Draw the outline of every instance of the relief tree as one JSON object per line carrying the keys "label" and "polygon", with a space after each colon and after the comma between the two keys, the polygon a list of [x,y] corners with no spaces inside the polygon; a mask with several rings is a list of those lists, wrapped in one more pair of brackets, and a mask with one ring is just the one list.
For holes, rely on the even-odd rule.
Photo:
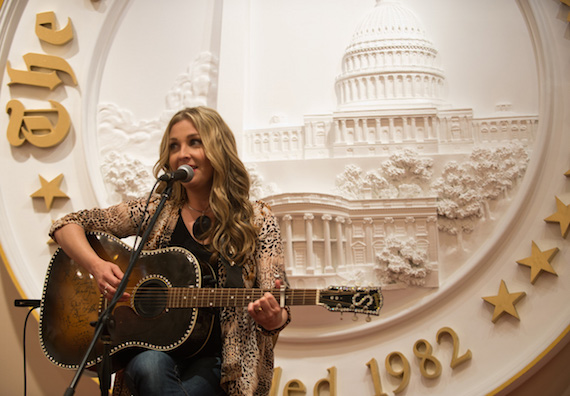
{"label": "relief tree", "polygon": [[396,284],[401,283],[410,286],[423,286],[425,283],[425,279],[431,271],[427,258],[427,252],[425,247],[420,246],[414,238],[401,239],[394,237],[386,237],[384,247],[377,255],[374,270],[382,284]]}
{"label": "relief tree", "polygon": [[470,164],[460,164],[455,161],[450,161],[444,168],[441,176],[432,185],[432,189],[438,194],[438,214],[440,218],[438,222],[438,226],[440,230],[456,236],[459,248],[463,249],[463,233],[470,233],[473,229],[473,220],[482,216],[483,212],[483,199],[477,179],[473,176]]}
{"label": "relief tree", "polygon": [[398,189],[400,198],[406,198],[420,196],[426,194],[432,177],[433,158],[422,158],[417,151],[410,149],[404,149],[391,155],[388,160],[384,161],[379,168],[378,173],[384,176],[389,183]]}
{"label": "relief tree", "polygon": [[348,199],[358,199],[362,198],[361,194],[363,185],[364,185],[363,172],[361,168],[354,164],[350,164],[345,167],[344,172],[336,176],[336,188],[339,194],[344,197]]}

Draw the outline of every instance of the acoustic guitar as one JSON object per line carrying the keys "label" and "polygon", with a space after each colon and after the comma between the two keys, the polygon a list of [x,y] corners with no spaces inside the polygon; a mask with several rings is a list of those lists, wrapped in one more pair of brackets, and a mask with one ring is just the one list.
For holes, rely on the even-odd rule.
{"label": "acoustic guitar", "polygon": [[[331,287],[327,289],[260,289],[204,287],[216,277],[209,265],[199,262],[188,250],[177,247],[170,247],[151,251],[143,251],[134,268],[126,290],[131,296],[129,301],[118,303],[113,312],[113,322],[109,330],[111,338],[110,352],[113,371],[123,368],[133,354],[145,349],[164,351],[174,355],[191,356],[200,351],[210,336],[214,319],[214,307],[247,307],[248,303],[261,297],[267,292],[272,293],[281,305],[320,305],[332,311],[378,315],[384,301],[379,288]],[[47,358],[58,366],[70,369],[78,368],[91,342],[94,332],[94,324],[108,302],[100,292],[93,277],[58,248],[49,263],[40,306],[40,343]],[[125,272],[131,253],[131,248],[114,236],[100,232],[87,233],[88,241],[100,257],[116,264]],[[88,359],[87,367],[91,367],[102,361],[103,343],[99,340]]]}

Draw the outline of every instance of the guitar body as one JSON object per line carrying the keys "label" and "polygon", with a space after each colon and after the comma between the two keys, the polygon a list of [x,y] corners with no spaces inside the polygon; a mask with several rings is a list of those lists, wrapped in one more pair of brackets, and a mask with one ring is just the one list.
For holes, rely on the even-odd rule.
{"label": "guitar body", "polygon": [[[130,295],[129,301],[119,302],[112,313],[112,322],[109,327],[111,364],[114,371],[124,367],[133,355],[145,349],[164,351],[176,356],[190,357],[202,349],[211,335],[215,316],[215,307],[244,307],[261,297],[270,292],[281,305],[320,305],[334,312],[351,312],[369,315],[378,315],[383,303],[381,288],[340,287],[332,286],[327,289],[304,289],[214,288],[203,283],[215,283],[216,275],[209,265],[201,263],[189,252],[183,248],[171,247],[150,251],[143,251],[130,275],[126,290]],[[62,249],[58,249],[52,258],[48,268],[40,306],[40,341],[43,351],[50,361],[63,368],[78,369],[94,337],[94,325],[108,303],[99,290],[93,277],[64,253]],[[87,233],[88,241],[99,256],[105,260],[117,264],[124,273],[127,269],[132,249],[115,237],[101,232]],[[99,339],[87,360],[86,367],[90,368],[103,360],[104,343]]]}
{"label": "guitar body", "polygon": [[[126,288],[132,299],[117,304],[113,313],[114,324],[110,326],[112,366],[114,371],[123,367],[134,354],[145,349],[165,351],[177,356],[193,356],[203,347],[211,334],[215,311],[208,308],[169,308],[167,290],[171,288],[201,288],[204,277],[217,278],[210,266],[200,264],[192,254],[183,248],[172,247],[153,251],[143,251],[132,272]],[[54,254],[48,268],[40,308],[40,341],[44,352],[50,361],[61,367],[75,369],[79,366],[95,334],[93,325],[108,302],[101,294],[93,277],[64,253],[60,247]],[[95,232],[87,234],[89,242],[101,258],[117,264],[124,273],[128,266],[131,249],[117,238],[104,233]],[[99,340],[88,358],[87,367],[91,367],[100,362],[103,354],[103,343]],[[149,289],[152,293],[149,299]]]}

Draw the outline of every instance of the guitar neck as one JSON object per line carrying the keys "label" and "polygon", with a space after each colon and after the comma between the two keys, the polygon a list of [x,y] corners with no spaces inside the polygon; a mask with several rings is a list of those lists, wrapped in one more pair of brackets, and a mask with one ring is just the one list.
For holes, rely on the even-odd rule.
{"label": "guitar neck", "polygon": [[350,312],[378,315],[383,302],[380,289],[373,288],[336,287],[332,286],[327,289],[259,289],[227,288],[159,287],[160,288],[150,287],[137,288],[133,296],[134,300],[133,306],[138,307],[146,306],[151,310],[160,307],[167,309],[184,308],[247,307],[250,302],[254,302],[268,293],[272,294],[281,306],[322,306],[331,311]]}
{"label": "guitar neck", "polygon": [[266,293],[271,293],[280,304],[282,299],[286,299],[283,305],[319,305],[320,290],[314,289],[287,289],[283,290],[277,289],[254,289],[232,288],[169,288],[167,295],[167,306],[171,308],[194,308],[217,307],[245,307],[250,303],[262,297]]}

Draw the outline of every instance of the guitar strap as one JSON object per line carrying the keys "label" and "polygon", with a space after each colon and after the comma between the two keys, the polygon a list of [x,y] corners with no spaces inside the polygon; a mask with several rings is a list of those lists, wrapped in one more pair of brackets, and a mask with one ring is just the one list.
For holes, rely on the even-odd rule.
{"label": "guitar strap", "polygon": [[229,288],[244,288],[242,273],[242,266],[236,265],[230,265],[228,261],[221,256],[220,260],[224,267],[226,274],[226,282],[224,287]]}

